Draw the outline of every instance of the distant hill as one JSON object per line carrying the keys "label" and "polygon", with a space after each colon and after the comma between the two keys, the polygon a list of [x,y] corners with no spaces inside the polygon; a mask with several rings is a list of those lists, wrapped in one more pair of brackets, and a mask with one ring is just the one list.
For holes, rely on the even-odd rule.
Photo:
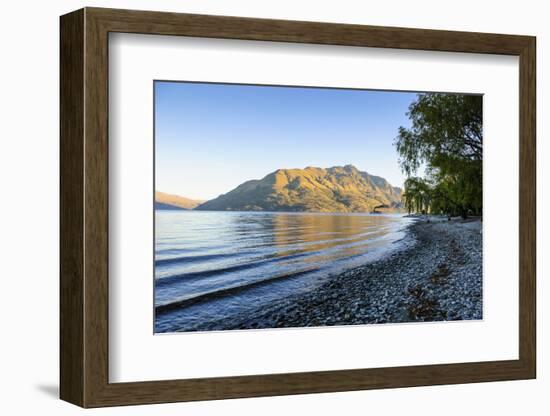
{"label": "distant hill", "polygon": [[388,206],[381,211],[395,211],[401,209],[401,189],[391,185],[383,178],[360,171],[351,165],[333,167],[326,169],[322,168],[310,167],[303,169],[280,169],[271,173],[259,180],[252,180],[245,182],[229,192],[196,207],[197,210],[233,210],[256,211],[297,211],[320,212],[372,212],[375,207]]}
{"label": "distant hill", "polygon": [[155,209],[165,210],[180,209],[186,209],[188,210],[193,209],[205,201],[201,200],[195,200],[176,195],[169,194],[157,191],[155,194]]}

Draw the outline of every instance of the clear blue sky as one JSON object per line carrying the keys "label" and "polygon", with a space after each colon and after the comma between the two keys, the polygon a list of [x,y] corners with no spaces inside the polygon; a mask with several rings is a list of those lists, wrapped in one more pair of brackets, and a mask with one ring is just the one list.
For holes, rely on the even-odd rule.
{"label": "clear blue sky", "polygon": [[258,179],[279,168],[304,168],[308,166],[325,167],[352,164],[363,171],[386,178],[393,186],[403,186],[404,177],[398,165],[398,158],[393,142],[399,127],[411,125],[405,114],[409,105],[416,97],[415,93],[337,89],[255,86],[223,84],[188,83],[156,81],[155,89],[156,190],[197,199],[210,199],[227,192],[247,180]]}

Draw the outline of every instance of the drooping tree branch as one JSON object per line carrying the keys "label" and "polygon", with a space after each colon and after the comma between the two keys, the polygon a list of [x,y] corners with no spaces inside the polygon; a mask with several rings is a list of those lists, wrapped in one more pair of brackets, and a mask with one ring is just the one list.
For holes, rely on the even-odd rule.
{"label": "drooping tree branch", "polygon": [[[399,155],[399,162],[403,171],[411,181],[407,179],[405,194],[418,200],[429,201],[430,209],[442,211],[460,211],[462,216],[467,211],[482,212],[482,158],[483,154],[482,101],[481,96],[471,95],[429,93],[418,95],[416,99],[410,106],[407,114],[411,122],[410,128],[400,127],[394,144]],[[412,178],[422,165],[430,175],[426,178]]]}

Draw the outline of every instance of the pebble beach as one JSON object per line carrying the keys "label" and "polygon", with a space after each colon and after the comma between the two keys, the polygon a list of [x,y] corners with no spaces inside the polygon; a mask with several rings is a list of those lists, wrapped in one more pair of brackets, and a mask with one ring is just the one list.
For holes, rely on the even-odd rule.
{"label": "pebble beach", "polygon": [[377,261],[347,271],[331,278],[312,291],[289,297],[266,308],[249,313],[239,319],[218,322],[208,330],[279,328],[305,327],[459,320],[482,320],[482,223],[480,219],[467,219],[425,216],[421,216],[409,227],[402,243],[403,249]]}

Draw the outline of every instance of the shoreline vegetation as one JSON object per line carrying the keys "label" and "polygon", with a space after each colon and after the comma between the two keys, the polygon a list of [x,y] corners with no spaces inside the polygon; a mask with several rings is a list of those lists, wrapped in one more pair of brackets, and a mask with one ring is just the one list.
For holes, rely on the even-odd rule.
{"label": "shoreline vegetation", "polygon": [[324,283],[308,292],[300,293],[242,315],[204,324],[184,331],[311,327],[367,324],[467,320],[482,320],[482,239],[480,218],[454,218],[450,220],[445,216],[414,215],[418,219],[409,226],[402,242],[404,248],[384,258],[328,278]]}
{"label": "shoreline vegetation", "polygon": [[[482,164],[483,154],[482,97],[478,95],[435,94],[419,94],[417,100],[410,105],[407,115],[412,123],[410,128],[401,127],[394,143],[400,158],[399,163],[403,172],[407,177],[404,184],[403,201],[408,212],[456,215],[466,218],[471,215],[481,216],[483,211],[482,202]],[[424,166],[424,176],[418,176],[419,171]]]}

